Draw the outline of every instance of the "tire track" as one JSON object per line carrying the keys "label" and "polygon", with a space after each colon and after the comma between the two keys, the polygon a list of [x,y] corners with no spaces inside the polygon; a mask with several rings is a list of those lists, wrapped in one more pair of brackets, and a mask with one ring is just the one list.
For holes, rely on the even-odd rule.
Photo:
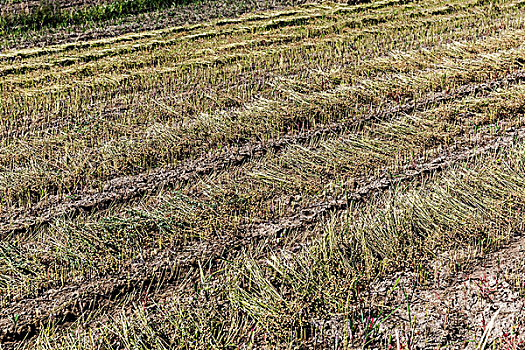
{"label": "tire track", "polygon": [[193,179],[232,167],[239,166],[250,160],[260,158],[271,152],[278,152],[288,145],[293,144],[303,144],[317,138],[332,134],[339,134],[350,128],[359,127],[367,123],[386,120],[398,114],[408,114],[425,110],[428,106],[441,104],[470,95],[482,92],[490,92],[500,87],[525,81],[525,71],[519,71],[508,75],[504,78],[478,84],[466,84],[450,92],[438,92],[420,100],[401,105],[390,105],[383,109],[359,119],[355,118],[351,120],[283,136],[274,140],[243,145],[215,157],[202,157],[196,160],[186,162],[173,168],[165,167],[159,168],[147,173],[120,177],[110,180],[102,190],[91,189],[74,195],[73,198],[63,199],[55,198],[46,203],[39,203],[29,208],[18,208],[0,214],[0,238],[13,234],[23,233],[42,225],[48,224],[57,218],[66,216],[72,218],[84,212],[108,209],[113,204],[127,202],[175,185],[186,183]]}
{"label": "tire track", "polygon": [[[50,323],[60,327],[79,318],[83,313],[113,307],[124,295],[156,285],[165,288],[180,280],[180,276],[198,270],[202,261],[207,262],[212,270],[216,270],[221,260],[233,258],[246,247],[281,236],[293,230],[302,230],[313,224],[329,213],[346,209],[351,203],[362,202],[372,195],[382,192],[399,184],[415,180],[444,170],[460,162],[467,161],[483,154],[503,148],[508,148],[525,139],[525,126],[515,130],[510,130],[499,136],[481,135],[477,141],[467,141],[443,150],[433,160],[421,161],[402,168],[400,172],[392,176],[379,178],[363,184],[355,191],[346,196],[315,204],[301,210],[295,215],[279,219],[272,222],[248,225],[236,236],[216,239],[212,242],[195,242],[176,250],[154,253],[155,260],[139,263],[132,263],[128,269],[117,274],[98,277],[86,282],[74,284],[55,290],[48,290],[38,297],[15,302],[0,311],[0,343],[6,343],[26,340],[36,336],[41,328]],[[274,247],[279,243],[269,242]]]}
{"label": "tire track", "polygon": [[455,146],[450,149],[443,150],[440,155],[430,161],[418,164],[413,164],[403,167],[400,172],[389,177],[382,177],[371,182],[363,184],[354,192],[343,198],[338,198],[330,201],[319,203],[299,211],[299,213],[289,217],[280,218],[274,222],[262,223],[255,228],[256,234],[273,235],[280,235],[287,231],[301,229],[310,224],[316,222],[318,218],[330,212],[344,210],[349,207],[350,203],[361,202],[367,197],[374,193],[384,191],[397,185],[432,173],[436,173],[448,168],[457,163],[469,160],[483,154],[503,148],[511,147],[517,141],[522,141],[525,137],[525,126],[513,131],[509,131],[503,136],[497,137],[488,140],[486,135],[478,146],[475,144],[471,146]]}

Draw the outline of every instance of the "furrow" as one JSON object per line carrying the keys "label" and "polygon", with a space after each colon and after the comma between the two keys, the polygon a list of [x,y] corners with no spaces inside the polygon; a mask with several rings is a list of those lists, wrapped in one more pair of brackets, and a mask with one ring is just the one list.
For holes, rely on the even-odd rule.
{"label": "furrow", "polygon": [[251,229],[258,235],[262,234],[268,236],[279,235],[287,231],[300,229],[319,220],[319,218],[329,212],[347,209],[350,203],[363,201],[367,197],[374,193],[380,192],[394,187],[399,184],[434,173],[438,172],[450,167],[451,165],[469,160],[477,156],[502,148],[509,147],[525,138],[525,128],[522,127],[514,131],[509,131],[503,136],[490,139],[490,136],[485,136],[480,144],[472,146],[455,146],[450,149],[446,149],[441,152],[439,156],[428,162],[405,166],[401,172],[390,177],[383,177],[361,186],[354,192],[343,198],[339,198],[326,202],[319,203],[303,209],[298,213],[292,216],[280,218],[272,222],[263,223],[254,225]]}
{"label": "furrow", "polygon": [[158,257],[152,261],[133,263],[128,269],[117,274],[99,277],[83,283],[70,285],[56,290],[48,290],[40,297],[15,302],[0,311],[0,343],[26,340],[36,335],[43,326],[50,323],[59,326],[75,320],[83,313],[113,306],[125,295],[138,290],[161,284],[168,286],[180,281],[180,277],[200,268],[201,262],[213,270],[217,268],[218,263],[224,259],[230,259],[248,246],[253,246],[263,241],[267,241],[274,247],[279,245],[271,240],[293,230],[301,230],[316,222],[329,213],[346,209],[352,203],[361,202],[373,195],[382,192],[402,183],[417,180],[444,170],[454,165],[474,158],[483,154],[503,148],[509,148],[525,139],[525,127],[514,130],[510,130],[496,137],[489,134],[479,135],[476,141],[466,141],[441,151],[438,156],[430,160],[411,164],[392,176],[379,178],[363,184],[357,190],[343,197],[315,204],[301,210],[297,214],[271,222],[250,225],[245,227],[244,231],[233,237],[218,237],[210,241],[195,242],[176,250],[153,254]]}

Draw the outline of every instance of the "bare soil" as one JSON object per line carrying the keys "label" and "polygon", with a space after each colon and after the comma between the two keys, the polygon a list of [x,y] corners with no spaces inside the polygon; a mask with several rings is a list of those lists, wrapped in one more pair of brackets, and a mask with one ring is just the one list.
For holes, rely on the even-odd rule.
{"label": "bare soil", "polygon": [[523,285],[520,277],[524,273],[525,237],[517,237],[501,250],[483,255],[474,263],[466,266],[458,266],[452,256],[443,256],[438,260],[441,265],[435,286],[426,287],[417,284],[417,276],[408,271],[397,273],[391,278],[382,281],[373,286],[371,293],[374,300],[394,310],[390,318],[382,323],[381,328],[384,333],[394,335],[398,338],[400,343],[408,344],[414,349],[435,348],[445,344],[452,344],[451,348],[464,349],[476,349],[485,338],[488,344],[494,343],[500,345],[522,344],[525,340],[525,321],[524,317],[525,305],[523,298]]}

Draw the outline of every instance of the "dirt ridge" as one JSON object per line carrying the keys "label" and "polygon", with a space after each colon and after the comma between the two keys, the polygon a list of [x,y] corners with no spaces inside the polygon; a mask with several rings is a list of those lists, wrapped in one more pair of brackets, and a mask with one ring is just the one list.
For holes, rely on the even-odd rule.
{"label": "dirt ridge", "polygon": [[212,158],[202,157],[196,160],[187,162],[172,168],[166,167],[158,168],[148,173],[119,177],[108,181],[101,192],[93,189],[75,195],[68,199],[52,199],[47,204],[38,203],[30,208],[19,208],[0,214],[0,237],[4,237],[10,233],[16,234],[25,232],[38,226],[47,224],[59,217],[66,216],[73,218],[83,212],[89,212],[106,209],[113,204],[126,202],[177,184],[181,183],[231,167],[239,166],[252,159],[259,158],[272,151],[276,153],[288,145],[305,143],[313,139],[327,135],[341,133],[348,129],[371,122],[384,120],[396,114],[403,113],[407,114],[424,110],[427,106],[439,104],[481,92],[490,92],[504,85],[513,84],[525,81],[525,71],[520,71],[510,74],[503,78],[480,84],[468,84],[460,87],[450,92],[439,92],[417,101],[395,106],[391,105],[361,119],[355,119],[303,131],[298,133],[285,135],[275,140],[243,145]]}
{"label": "dirt ridge", "polygon": [[168,284],[178,280],[178,276],[199,268],[201,261],[215,264],[220,261],[243,249],[248,243],[252,245],[262,240],[281,236],[287,232],[305,228],[330,212],[344,210],[352,202],[359,202],[376,193],[387,190],[398,184],[441,171],[457,163],[471,159],[485,153],[508,147],[525,139],[525,127],[513,130],[508,130],[501,136],[482,135],[474,142],[468,142],[442,150],[435,158],[403,167],[399,173],[393,176],[382,177],[360,186],[347,196],[316,204],[299,210],[297,214],[272,222],[248,225],[241,235],[224,238],[214,238],[213,242],[202,241],[193,243],[178,250],[152,254],[157,257],[151,261],[132,263],[129,269],[116,274],[98,277],[86,282],[72,285],[55,290],[48,290],[38,297],[15,302],[0,311],[0,343],[26,340],[35,336],[42,327],[52,321],[57,325],[63,325],[76,319],[84,312],[111,306],[120,296],[141,288],[146,288],[152,285],[161,283]]}

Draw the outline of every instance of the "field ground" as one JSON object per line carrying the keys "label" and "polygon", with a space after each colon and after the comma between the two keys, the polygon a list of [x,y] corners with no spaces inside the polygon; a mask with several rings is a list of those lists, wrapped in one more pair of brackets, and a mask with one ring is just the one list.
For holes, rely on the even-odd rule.
{"label": "field ground", "polygon": [[435,348],[518,349],[525,345],[525,67],[525,2],[513,0],[388,0],[357,3],[286,1],[191,1],[127,0],[38,2],[31,0],[0,0],[0,339],[0,349],[343,348],[411,349]]}

